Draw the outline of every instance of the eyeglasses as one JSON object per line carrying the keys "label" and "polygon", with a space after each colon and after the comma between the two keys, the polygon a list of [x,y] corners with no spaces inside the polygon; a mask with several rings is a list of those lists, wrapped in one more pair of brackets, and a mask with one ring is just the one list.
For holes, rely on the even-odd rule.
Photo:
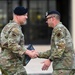
{"label": "eyeglasses", "polygon": [[53,16],[46,18],[46,21],[51,18],[55,17],[56,16]]}

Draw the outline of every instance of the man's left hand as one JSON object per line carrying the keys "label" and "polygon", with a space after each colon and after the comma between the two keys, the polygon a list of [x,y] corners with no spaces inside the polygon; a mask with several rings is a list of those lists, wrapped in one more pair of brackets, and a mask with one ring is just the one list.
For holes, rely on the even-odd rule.
{"label": "man's left hand", "polygon": [[51,61],[48,59],[43,62],[42,63],[44,64],[42,68],[42,70],[48,70],[49,66],[51,65]]}

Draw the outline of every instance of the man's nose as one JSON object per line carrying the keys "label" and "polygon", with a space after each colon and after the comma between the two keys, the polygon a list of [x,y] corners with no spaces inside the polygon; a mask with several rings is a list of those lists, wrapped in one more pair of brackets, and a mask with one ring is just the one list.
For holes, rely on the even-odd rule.
{"label": "man's nose", "polygon": [[47,19],[46,22],[47,24]]}
{"label": "man's nose", "polygon": [[26,20],[28,17],[26,14],[25,16]]}

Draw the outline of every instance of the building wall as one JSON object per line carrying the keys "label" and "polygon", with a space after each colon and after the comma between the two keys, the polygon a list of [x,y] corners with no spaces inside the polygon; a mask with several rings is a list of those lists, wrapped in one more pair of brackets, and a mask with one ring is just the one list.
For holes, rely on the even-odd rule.
{"label": "building wall", "polygon": [[70,6],[69,4],[70,0],[65,0],[67,1],[61,0],[11,0],[13,1],[9,0],[0,0],[0,30],[2,29],[1,26],[1,25],[3,26],[7,24],[12,17],[13,12],[12,12],[15,7],[21,5],[28,8],[29,9],[28,12],[28,16],[27,25],[26,25],[22,27],[24,29],[22,29],[25,36],[25,43],[28,44],[30,43],[35,44],[50,44],[51,35],[52,31],[52,28],[49,28],[47,24],[46,25],[45,16],[46,11],[57,10],[61,13],[61,20],[64,25],[69,29],[71,19],[70,16],[69,12],[70,14],[69,6]]}
{"label": "building wall", "polygon": [[71,8],[72,14],[71,12],[72,18],[72,35],[73,39],[74,49],[75,51],[75,0],[72,0],[71,5],[72,5]]}

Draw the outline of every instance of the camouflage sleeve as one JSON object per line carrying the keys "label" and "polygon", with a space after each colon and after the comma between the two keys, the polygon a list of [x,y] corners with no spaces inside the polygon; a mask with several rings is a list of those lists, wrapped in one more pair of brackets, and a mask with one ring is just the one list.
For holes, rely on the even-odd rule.
{"label": "camouflage sleeve", "polygon": [[39,52],[39,56],[37,57],[42,58],[49,58],[50,54],[50,50],[48,50],[44,52]]}
{"label": "camouflage sleeve", "polygon": [[10,33],[8,37],[8,47],[11,51],[12,50],[13,53],[16,53],[20,55],[24,54],[25,50],[23,50],[24,48],[24,46],[19,45],[21,34],[20,36],[20,32],[18,28],[13,28]]}
{"label": "camouflage sleeve", "polygon": [[59,59],[61,58],[65,50],[66,43],[65,38],[65,30],[59,29],[55,32],[54,31],[55,35],[53,39],[54,39],[54,44],[55,45],[51,46],[51,54],[49,58],[50,60]]}

